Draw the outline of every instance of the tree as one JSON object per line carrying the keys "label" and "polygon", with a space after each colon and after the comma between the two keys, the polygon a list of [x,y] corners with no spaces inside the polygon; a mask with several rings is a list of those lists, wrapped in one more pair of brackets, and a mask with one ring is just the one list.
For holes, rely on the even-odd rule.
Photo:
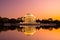
{"label": "tree", "polygon": [[8,23],[9,21],[9,19],[5,17],[3,18],[2,19],[3,24],[4,23]]}
{"label": "tree", "polygon": [[17,18],[17,22],[20,23],[21,22],[25,22],[21,19],[23,18]]}
{"label": "tree", "polygon": [[2,18],[0,16],[0,23],[2,23]]}
{"label": "tree", "polygon": [[51,18],[49,18],[48,21],[53,21],[53,19]]}
{"label": "tree", "polygon": [[37,18],[36,22],[40,22],[39,18],[38,20]]}
{"label": "tree", "polygon": [[8,21],[11,23],[17,23],[16,19],[12,18]]}

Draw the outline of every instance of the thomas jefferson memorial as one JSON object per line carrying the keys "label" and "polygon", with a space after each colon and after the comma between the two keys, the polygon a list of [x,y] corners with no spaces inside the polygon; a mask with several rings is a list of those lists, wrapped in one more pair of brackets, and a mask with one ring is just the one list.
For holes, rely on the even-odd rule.
{"label": "thomas jefferson memorial", "polygon": [[29,24],[32,25],[30,24],[36,25],[34,24],[39,25],[41,23],[36,23],[36,18],[33,14],[29,13],[28,13],[21,19],[25,21],[19,24]]}
{"label": "thomas jefferson memorial", "polygon": [[33,14],[27,13],[24,17],[24,19],[23,17],[24,22],[29,22],[27,23],[31,22],[29,23],[34,22],[35,22],[36,18]]}

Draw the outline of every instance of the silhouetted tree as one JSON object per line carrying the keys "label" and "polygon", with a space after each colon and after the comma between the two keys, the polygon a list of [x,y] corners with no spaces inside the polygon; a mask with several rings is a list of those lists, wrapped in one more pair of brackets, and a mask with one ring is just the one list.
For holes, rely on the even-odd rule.
{"label": "silhouetted tree", "polygon": [[8,21],[11,23],[17,23],[16,19],[12,18]]}
{"label": "silhouetted tree", "polygon": [[21,22],[25,22],[21,19],[23,18],[17,18],[17,22],[20,23]]}
{"label": "silhouetted tree", "polygon": [[36,22],[40,22],[39,18],[38,20],[37,18]]}
{"label": "silhouetted tree", "polygon": [[2,19],[3,24],[4,23],[8,23],[9,21],[9,19],[5,17],[3,18]]}
{"label": "silhouetted tree", "polygon": [[0,23],[2,23],[2,18],[0,16]]}
{"label": "silhouetted tree", "polygon": [[43,23],[49,23],[49,21],[45,19],[44,19],[40,22]]}
{"label": "silhouetted tree", "polygon": [[50,21],[53,21],[53,19],[51,18],[47,19]]}

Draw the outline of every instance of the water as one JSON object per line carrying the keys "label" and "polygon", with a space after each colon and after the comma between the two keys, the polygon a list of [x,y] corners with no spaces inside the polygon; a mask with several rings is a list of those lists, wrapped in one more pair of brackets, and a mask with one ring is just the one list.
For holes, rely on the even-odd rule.
{"label": "water", "polygon": [[47,27],[43,28],[45,27],[34,26],[30,25],[32,26],[24,26],[14,27],[16,26],[12,27],[14,26],[8,27],[0,27],[0,40],[60,40],[60,28],[55,28],[51,27],[53,28],[49,27]]}

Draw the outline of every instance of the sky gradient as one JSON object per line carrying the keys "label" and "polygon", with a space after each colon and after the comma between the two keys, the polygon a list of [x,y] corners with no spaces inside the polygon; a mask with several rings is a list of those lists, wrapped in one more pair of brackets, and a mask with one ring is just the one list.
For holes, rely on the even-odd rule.
{"label": "sky gradient", "polygon": [[35,16],[40,19],[46,19],[51,18],[60,20],[60,0],[0,0],[0,16],[2,17],[15,18],[21,17],[25,15],[27,13],[31,13]]}

